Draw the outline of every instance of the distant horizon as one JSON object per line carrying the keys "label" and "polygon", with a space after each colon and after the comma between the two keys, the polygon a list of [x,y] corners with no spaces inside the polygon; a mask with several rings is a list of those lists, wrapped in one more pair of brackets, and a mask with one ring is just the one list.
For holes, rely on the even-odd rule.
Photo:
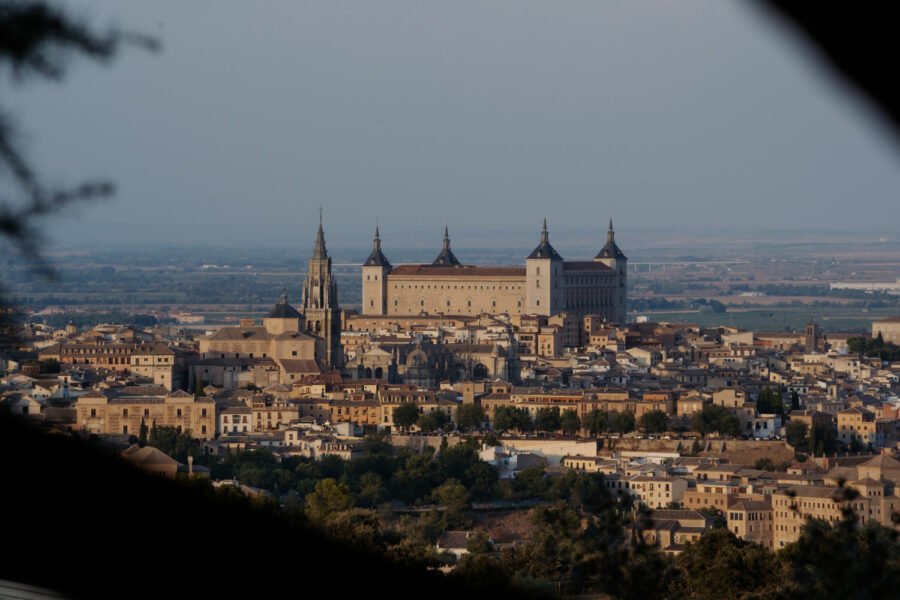
{"label": "distant horizon", "polygon": [[[900,233],[895,229],[850,230],[846,228],[792,229],[778,229],[747,231],[741,229],[688,227],[678,228],[621,228],[615,225],[616,239],[626,252],[684,250],[692,247],[708,251],[725,250],[776,242],[779,246],[816,245],[828,246],[840,242],[856,245],[875,244],[900,244]],[[189,240],[151,242],[143,240],[89,239],[78,241],[47,240],[46,248],[49,254],[108,249],[124,249],[128,250],[180,248],[197,250],[226,248],[235,249],[295,248],[312,250],[317,223],[310,223],[307,231],[297,231],[297,236],[271,236],[265,239],[204,239],[199,237]],[[532,231],[516,231],[510,228],[476,226],[472,229],[450,227],[451,246],[458,249],[510,251],[517,249],[530,249],[539,240],[539,226]],[[428,231],[394,231],[390,224],[380,223],[382,245],[387,255],[393,250],[401,252],[431,249],[439,251],[443,234],[443,225]],[[548,221],[551,243],[572,252],[596,246],[598,250],[605,242],[606,226],[598,230],[583,227],[555,228]],[[368,251],[371,247],[374,230],[355,234],[345,231],[337,224],[331,226],[324,224],[326,242],[330,252]]]}
{"label": "distant horizon", "polygon": [[527,247],[546,215],[553,239],[603,234],[611,216],[625,241],[641,233],[744,237],[771,232],[890,234],[886,226],[900,221],[900,145],[869,104],[823,69],[804,40],[749,2],[610,3],[574,0],[565,6],[537,1],[458,0],[451,3],[412,3],[400,0],[305,3],[274,0],[263,7],[238,1],[125,3],[114,0],[70,0],[66,8],[98,27],[110,22],[158,37],[163,49],[158,54],[125,49],[107,68],[79,61],[64,82],[9,86],[6,102],[22,134],[28,156],[48,183],[67,185],[87,179],[108,178],[118,189],[112,201],[85,206],[46,221],[47,239],[68,243],[179,245],[191,241],[232,245],[293,241],[308,245],[322,205],[329,239],[337,245],[367,239],[380,220],[385,239],[421,244],[439,237],[445,223],[460,243],[496,235],[504,243]]}

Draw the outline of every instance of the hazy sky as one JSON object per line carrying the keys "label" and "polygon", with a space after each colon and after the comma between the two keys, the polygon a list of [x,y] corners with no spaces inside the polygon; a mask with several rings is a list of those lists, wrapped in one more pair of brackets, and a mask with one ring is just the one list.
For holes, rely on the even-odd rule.
{"label": "hazy sky", "polygon": [[295,239],[310,245],[320,204],[324,206],[327,236],[341,246],[354,238],[367,247],[377,218],[386,244],[433,237],[436,249],[445,222],[458,239],[503,230],[536,241],[541,218],[548,217],[552,233],[603,231],[612,215],[626,249],[628,231],[721,228],[751,233],[757,230],[892,230],[900,218],[900,155],[895,142],[849,92],[834,88],[804,52],[804,45],[751,6],[737,2],[604,0],[566,1],[278,1],[100,0],[64,3],[96,25],[116,24],[158,36],[164,47],[158,55],[127,49],[108,68],[79,60],[61,85],[32,82],[4,98],[20,117],[31,156],[52,182],[74,182],[90,176],[107,176],[120,186],[116,199],[53,222],[50,231],[61,241],[202,241],[228,235],[245,242]]}

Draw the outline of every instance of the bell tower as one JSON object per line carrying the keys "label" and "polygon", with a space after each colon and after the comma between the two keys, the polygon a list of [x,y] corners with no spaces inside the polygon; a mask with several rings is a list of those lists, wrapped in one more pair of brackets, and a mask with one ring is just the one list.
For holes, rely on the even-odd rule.
{"label": "bell tower", "polygon": [[308,263],[308,270],[302,293],[302,312],[305,318],[307,332],[324,339],[324,354],[316,357],[323,370],[339,369],[343,367],[343,350],[341,342],[341,315],[338,301],[337,286],[332,274],[331,259],[328,255],[325,243],[322,221],[322,214],[320,208],[320,220],[315,244],[312,256]]}

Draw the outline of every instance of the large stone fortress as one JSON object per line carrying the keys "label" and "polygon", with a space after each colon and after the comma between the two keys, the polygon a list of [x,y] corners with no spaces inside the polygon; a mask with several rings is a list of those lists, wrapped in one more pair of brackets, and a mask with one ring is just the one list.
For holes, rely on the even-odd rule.
{"label": "large stone fortress", "polygon": [[545,315],[568,313],[578,318],[588,315],[598,315],[612,322],[624,324],[626,317],[626,300],[627,258],[617,245],[611,219],[607,236],[607,243],[593,259],[588,261],[565,261],[551,245],[545,219],[538,245],[526,259],[524,267],[504,267],[463,265],[452,252],[446,228],[441,252],[431,264],[391,265],[381,249],[381,241],[377,228],[371,254],[362,267],[362,315],[410,315],[427,314],[462,315],[495,314],[520,315],[524,314]]}

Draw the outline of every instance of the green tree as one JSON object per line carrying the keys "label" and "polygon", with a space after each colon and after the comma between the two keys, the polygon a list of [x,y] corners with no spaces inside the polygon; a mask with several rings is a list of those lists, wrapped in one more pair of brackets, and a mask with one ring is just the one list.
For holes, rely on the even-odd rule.
{"label": "green tree", "polygon": [[189,431],[182,431],[177,428],[169,426],[156,426],[155,420],[149,432],[147,444],[160,450],[180,462],[186,462],[188,456],[198,457],[201,453],[200,443],[191,436]]}
{"label": "green tree", "polygon": [[471,498],[467,489],[458,479],[449,479],[435,489],[433,493],[433,499],[448,509],[459,512],[470,508],[470,502]]}
{"label": "green tree", "polygon": [[[555,505],[537,508],[532,512],[533,534],[528,543],[503,553],[503,561],[518,580],[539,579],[552,582],[554,593],[574,594],[599,593],[618,598],[662,597],[670,582],[667,563],[658,552],[646,546],[639,535],[632,542],[629,530],[635,512],[630,497],[613,498],[602,484],[602,477],[573,472],[562,485],[554,484],[568,499]],[[640,512],[643,524],[647,513]],[[584,502],[584,513],[578,506]]]}
{"label": "green tree", "polygon": [[386,431],[382,431],[370,434],[364,437],[362,444],[362,448],[363,452],[366,457],[376,457],[391,456],[393,453],[393,447],[390,442],[390,434]]}
{"label": "green tree", "polygon": [[324,527],[329,536],[355,548],[370,552],[384,552],[387,544],[378,514],[373,510],[355,508],[330,513],[323,521],[319,521]]}
{"label": "green tree", "polygon": [[550,488],[551,483],[545,475],[543,467],[531,467],[530,468],[520,471],[515,478],[508,480],[510,494],[513,498],[522,499],[535,499],[544,498],[547,494]]}
{"label": "green tree", "polygon": [[825,424],[815,424],[809,432],[808,437],[808,448],[810,453],[814,456],[822,456],[827,454],[831,454],[837,451],[839,444],[834,426],[830,423]]}
{"label": "green tree", "polygon": [[480,530],[468,538],[466,544],[466,548],[469,554],[475,555],[486,554],[491,554],[494,549],[492,541],[489,535],[486,531]]}
{"label": "green tree", "polygon": [[534,423],[535,429],[539,431],[551,432],[559,430],[561,425],[559,408],[544,407],[539,409],[536,413]]}
{"label": "green tree", "polygon": [[489,432],[483,435],[482,442],[484,446],[494,447],[500,445],[500,439],[494,432]]}
{"label": "green tree", "polygon": [[143,417],[142,416],[140,424],[139,431],[138,445],[142,447],[146,446],[148,442],[148,428]]}
{"label": "green tree", "polygon": [[852,337],[847,339],[847,345],[849,352],[856,354],[863,354],[867,349],[867,339],[862,337]]}
{"label": "green tree", "polygon": [[792,420],[786,425],[786,439],[788,444],[795,448],[808,448],[808,440],[807,436],[808,432],[808,427],[805,422]]}
{"label": "green tree", "polygon": [[783,414],[784,408],[783,398],[780,389],[774,389],[771,387],[765,387],[759,394],[757,401],[757,411],[762,414]]}
{"label": "green tree", "polygon": [[40,361],[40,373],[57,374],[61,372],[61,366],[56,359],[44,359]]}
{"label": "green tree", "polygon": [[449,479],[433,491],[433,500],[441,505],[444,509],[444,519],[445,527],[453,529],[470,526],[471,522],[464,514],[471,508],[471,497],[466,487],[459,480]]}
{"label": "green tree", "polygon": [[676,574],[675,587],[679,596],[690,598],[717,600],[725,598],[753,598],[766,597],[777,593],[782,581],[782,567],[775,553],[757,544],[740,540],[726,529],[715,529],[704,533],[698,541],[687,544],[685,551],[675,559]]}
{"label": "green tree", "polygon": [[485,420],[485,414],[483,408],[477,404],[469,404],[463,403],[457,408],[456,421],[457,427],[462,431],[471,431],[480,429]]}
{"label": "green tree", "polygon": [[767,457],[765,457],[757,460],[754,465],[754,468],[760,470],[774,472],[777,468],[773,460]]}
{"label": "green tree", "polygon": [[646,413],[642,415],[639,421],[639,426],[641,430],[647,433],[660,433],[665,432],[668,428],[668,415],[663,411],[655,410]]}
{"label": "green tree", "polygon": [[702,410],[694,414],[691,422],[693,430],[704,436],[714,432],[724,435],[735,437],[740,436],[740,422],[737,416],[726,408],[715,404],[705,405]]}
{"label": "green tree", "polygon": [[841,519],[835,523],[809,519],[803,527],[798,540],[784,548],[780,556],[786,571],[786,597],[802,599],[827,598],[862,598],[871,599],[895,597],[900,585],[900,546],[897,532],[882,526],[871,518],[863,525],[851,505],[858,495],[855,490],[841,486],[834,499],[841,505]]}
{"label": "green tree", "polygon": [[470,589],[474,595],[485,597],[511,597],[520,598],[548,596],[549,594],[536,595],[531,589],[524,587],[519,588],[520,582],[513,580],[510,573],[503,560],[495,554],[471,552],[462,556],[455,568],[448,575],[449,580],[465,589]]}
{"label": "green tree", "polygon": [[527,431],[531,430],[533,426],[531,419],[527,411],[513,407],[505,406],[496,409],[493,422],[493,429],[500,431],[506,431],[510,430]]}
{"label": "green tree", "polygon": [[419,410],[415,403],[410,402],[406,403],[403,403],[393,410],[393,424],[404,431],[408,431],[419,419]]}
{"label": "green tree", "polygon": [[419,428],[420,429],[425,432],[431,432],[443,428],[449,421],[449,417],[443,411],[437,410],[420,415],[416,423]]}
{"label": "green tree", "polygon": [[387,500],[387,491],[384,485],[382,477],[378,473],[372,472],[367,472],[362,474],[359,483],[359,490],[355,496],[355,501],[358,506],[366,508],[372,508]]}
{"label": "green tree", "polygon": [[608,427],[609,431],[622,434],[630,432],[635,429],[636,421],[633,413],[629,411],[616,411],[609,414]]}
{"label": "green tree", "polygon": [[323,523],[333,514],[351,509],[351,501],[348,487],[344,484],[339,484],[334,478],[326,478],[316,484],[314,492],[307,495],[305,499],[306,513],[313,522]]}
{"label": "green tree", "polygon": [[576,411],[572,410],[564,410],[560,416],[560,428],[566,435],[575,435],[581,427],[581,422]]}
{"label": "green tree", "polygon": [[791,395],[791,411],[800,410],[800,403],[799,394],[796,390],[792,390]]}
{"label": "green tree", "polygon": [[592,436],[595,436],[607,429],[608,417],[607,413],[598,409],[594,409],[586,415],[584,424]]}
{"label": "green tree", "polygon": [[712,507],[705,507],[698,509],[699,513],[712,521],[712,529],[723,529],[727,527],[727,520],[722,510]]}

